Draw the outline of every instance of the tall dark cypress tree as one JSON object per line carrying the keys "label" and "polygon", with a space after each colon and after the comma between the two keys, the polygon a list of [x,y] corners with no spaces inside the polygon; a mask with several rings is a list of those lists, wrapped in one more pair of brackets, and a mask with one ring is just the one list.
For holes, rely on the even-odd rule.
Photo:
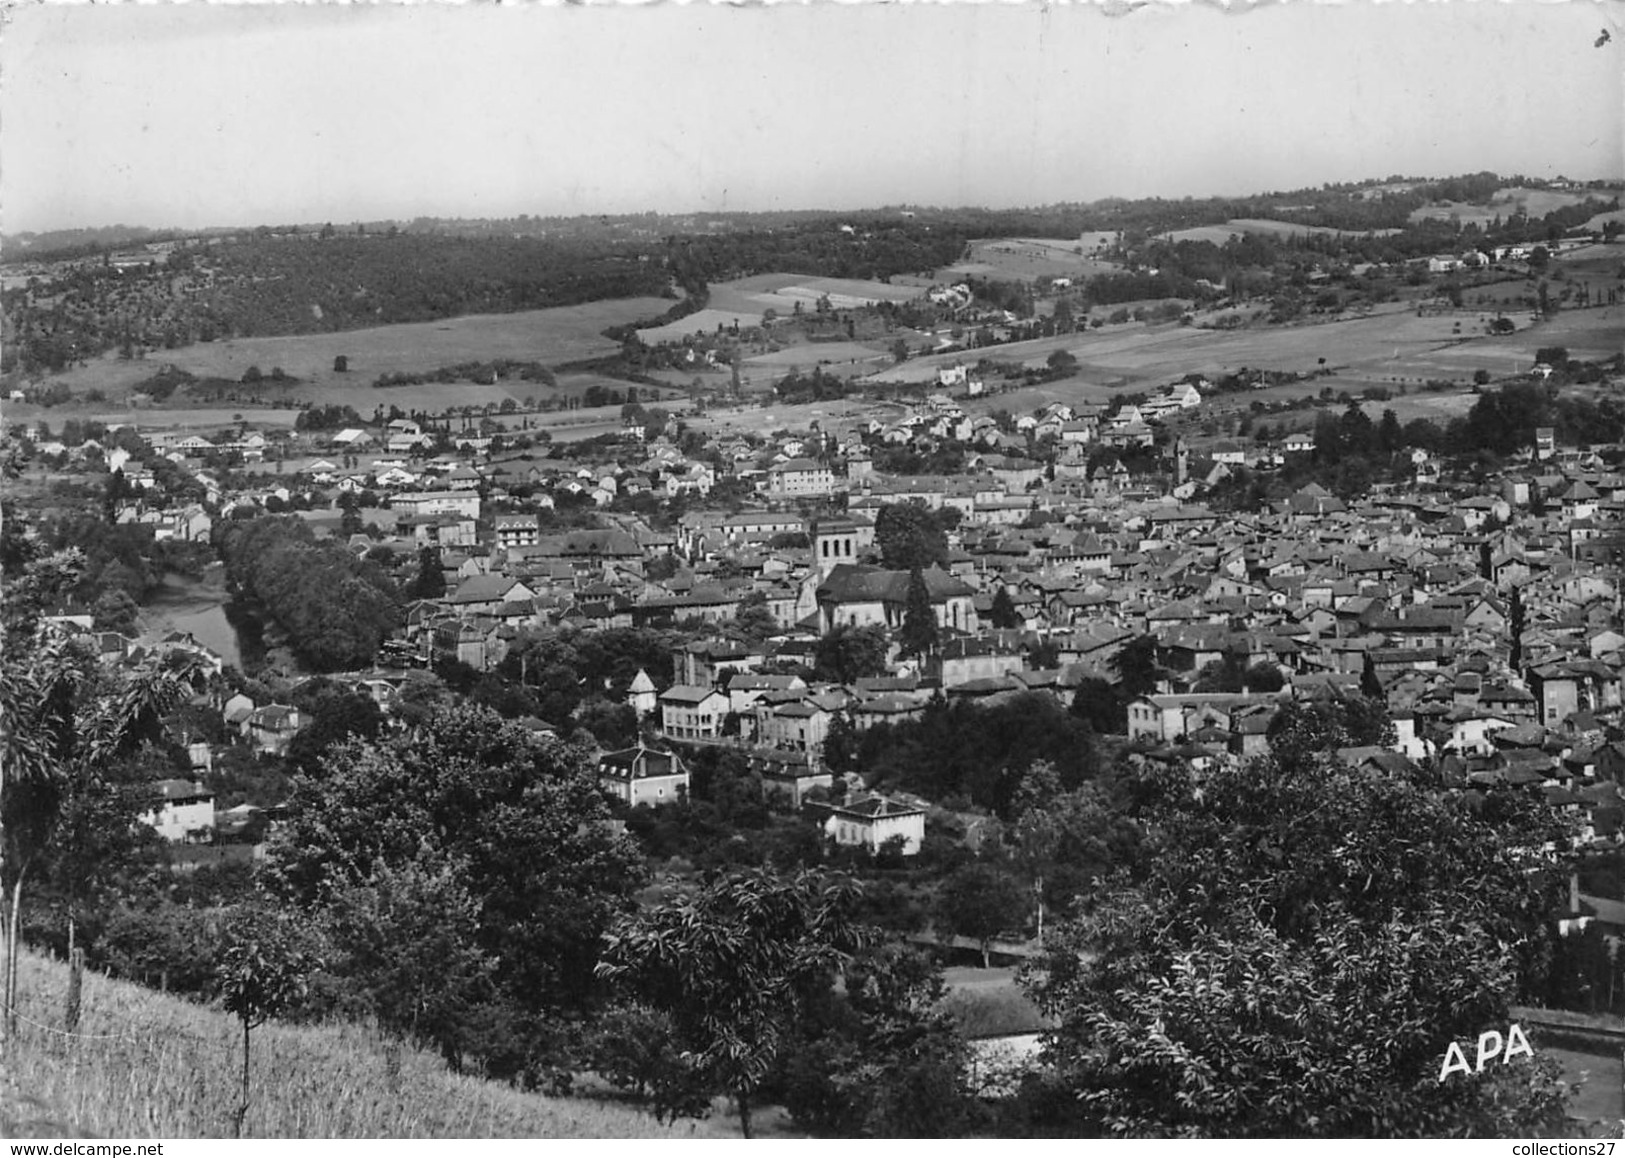
{"label": "tall dark cypress tree", "polygon": [[414,582],[410,593],[411,597],[419,599],[438,599],[445,595],[446,587],[439,549],[425,546],[419,550],[419,572]]}
{"label": "tall dark cypress tree", "polygon": [[1373,662],[1371,654],[1368,650],[1364,655],[1360,686],[1361,694],[1381,702],[1386,702],[1386,694]]}
{"label": "tall dark cypress tree", "polygon": [[994,596],[989,615],[992,626],[999,629],[1012,629],[1022,626],[1022,618],[1006,588],[1001,586]]}
{"label": "tall dark cypress tree", "polygon": [[1526,617],[1520,588],[1512,587],[1509,611],[1509,624],[1510,642],[1509,665],[1515,674],[1521,674],[1522,647],[1521,638],[1526,626]]}
{"label": "tall dark cypress tree", "polygon": [[911,570],[902,626],[898,638],[905,656],[925,656],[935,651],[939,641],[938,626],[923,573],[919,568]]}

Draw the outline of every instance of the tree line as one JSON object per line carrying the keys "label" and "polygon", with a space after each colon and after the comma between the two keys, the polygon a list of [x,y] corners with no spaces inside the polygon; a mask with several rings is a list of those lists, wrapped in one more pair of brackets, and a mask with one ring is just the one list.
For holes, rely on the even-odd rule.
{"label": "tree line", "polygon": [[269,516],[247,520],[217,520],[211,538],[225,564],[227,577],[234,591],[285,633],[290,648],[305,666],[319,672],[351,670],[367,666],[401,620],[401,605],[394,583],[375,563],[353,555],[343,543],[330,539],[318,541],[304,519]]}

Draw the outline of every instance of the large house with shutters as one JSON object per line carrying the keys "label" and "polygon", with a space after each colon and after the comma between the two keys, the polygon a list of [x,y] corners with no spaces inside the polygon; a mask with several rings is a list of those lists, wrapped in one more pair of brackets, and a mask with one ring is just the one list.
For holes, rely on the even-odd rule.
{"label": "large house with shutters", "polygon": [[838,844],[867,847],[872,853],[879,853],[889,840],[902,839],[902,855],[914,855],[919,852],[925,834],[925,809],[908,806],[876,794],[847,804],[830,806],[823,826],[826,835]]}
{"label": "large house with shutters", "polygon": [[689,788],[689,772],[678,756],[671,752],[651,749],[640,744],[635,747],[601,755],[598,759],[598,772],[601,787],[611,795],[631,806],[674,803],[686,796]]}
{"label": "large house with shutters", "polygon": [[729,701],[727,696],[713,688],[687,685],[674,685],[659,697],[663,732],[669,737],[679,740],[713,740],[721,737],[723,723],[729,711]]}

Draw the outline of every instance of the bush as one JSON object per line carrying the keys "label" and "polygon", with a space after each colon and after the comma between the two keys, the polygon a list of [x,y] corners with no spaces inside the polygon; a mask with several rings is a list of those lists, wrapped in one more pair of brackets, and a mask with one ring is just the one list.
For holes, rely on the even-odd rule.
{"label": "bush", "polygon": [[629,1091],[641,1101],[663,1092],[669,1097],[687,1083],[689,1069],[675,1041],[670,1018],[666,1013],[633,1001],[612,1007],[599,1019],[590,1039],[588,1061],[593,1070],[616,1088]]}

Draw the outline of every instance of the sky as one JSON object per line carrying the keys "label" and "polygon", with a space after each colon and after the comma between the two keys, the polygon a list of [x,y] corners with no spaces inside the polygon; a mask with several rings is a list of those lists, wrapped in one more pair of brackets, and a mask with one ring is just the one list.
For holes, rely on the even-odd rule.
{"label": "sky", "polygon": [[1478,171],[1595,178],[1625,174],[1625,0],[1290,3],[1114,3],[1117,14],[1091,3],[872,3],[511,6],[280,4],[48,4],[7,9],[0,39],[0,225],[7,233],[115,224],[184,228],[411,218],[937,205],[1023,206],[1109,197],[1237,195],[1397,174],[1439,176]]}

